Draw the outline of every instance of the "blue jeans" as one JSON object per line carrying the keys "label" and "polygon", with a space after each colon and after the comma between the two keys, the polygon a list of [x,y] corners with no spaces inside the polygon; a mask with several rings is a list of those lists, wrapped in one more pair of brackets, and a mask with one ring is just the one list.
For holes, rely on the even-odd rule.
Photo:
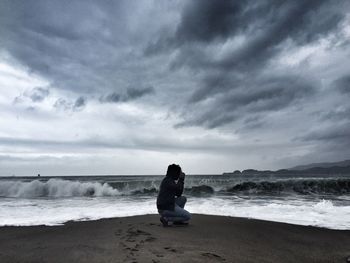
{"label": "blue jeans", "polygon": [[187,198],[183,196],[181,196],[175,199],[175,207],[174,211],[168,210],[158,210],[159,214],[167,220],[167,221],[172,222],[182,222],[189,221],[191,218],[191,214],[187,211],[184,209],[185,203],[186,205]]}

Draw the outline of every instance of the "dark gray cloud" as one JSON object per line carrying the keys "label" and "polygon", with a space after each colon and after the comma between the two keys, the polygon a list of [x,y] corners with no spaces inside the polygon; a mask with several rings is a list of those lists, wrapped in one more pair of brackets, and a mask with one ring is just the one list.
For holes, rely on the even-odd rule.
{"label": "dark gray cloud", "polygon": [[[236,34],[249,32],[251,34],[257,33],[264,36],[255,39],[249,48],[259,53],[265,48],[278,43],[288,37],[294,38],[300,43],[312,41],[320,35],[328,33],[331,30],[339,23],[344,16],[342,13],[334,12],[330,1],[317,0],[305,1],[241,1],[218,1],[218,2],[207,0],[204,1],[197,0],[193,1],[189,1],[182,14],[181,21],[176,32],[176,40],[182,43],[191,42],[208,42],[219,39],[226,39]],[[320,20],[320,15],[324,15]]]}
{"label": "dark gray cloud", "polygon": [[113,103],[117,103],[121,101],[121,95],[115,92],[113,92],[105,96],[100,97],[100,101],[101,103],[106,102]]}
{"label": "dark gray cloud", "polygon": [[86,103],[86,98],[82,96],[78,98],[77,99],[75,102],[73,106],[73,110],[76,111],[82,110],[86,105],[87,101]]}
{"label": "dark gray cloud", "polygon": [[266,125],[267,124],[265,120],[264,119],[264,115],[259,113],[254,115],[253,115],[245,119],[244,120],[242,127],[239,129],[238,130],[238,131],[243,130],[241,131],[248,130],[257,129],[262,127]]}
{"label": "dark gray cloud", "polygon": [[49,90],[46,88],[45,88],[38,87],[33,89],[27,93],[23,94],[28,97],[34,102],[40,102],[44,100],[49,94]]}
{"label": "dark gray cloud", "polygon": [[[216,98],[213,101],[208,103],[204,101],[198,105],[203,108],[205,107],[209,110],[197,111],[195,115],[186,116],[187,109],[184,112],[185,121],[176,126],[179,127],[190,125],[203,125],[209,128],[215,128],[232,122],[233,121],[246,118],[250,119],[251,126],[255,114],[280,110],[307,98],[313,95],[316,90],[313,84],[309,81],[296,76],[280,76],[274,77],[252,79],[245,82],[244,85],[238,83],[238,87],[233,87],[227,86],[224,82],[222,87],[223,91],[215,97],[204,89],[203,94],[199,93],[199,89],[195,95],[195,98]],[[192,104],[192,107],[197,107],[197,104]],[[191,102],[194,100],[192,96]]]}
{"label": "dark gray cloud", "polygon": [[347,123],[336,124],[329,127],[319,129],[312,131],[305,135],[294,139],[297,141],[299,140],[307,142],[315,142],[319,141],[327,145],[323,145],[323,147],[328,149],[333,152],[335,148],[340,149],[347,150],[350,146],[350,122],[345,122]]}
{"label": "dark gray cloud", "polygon": [[[300,47],[315,42],[326,37],[331,33],[337,32],[346,14],[342,9],[346,5],[346,1],[339,1],[339,6],[335,6],[331,1],[215,1],[189,1],[182,11],[181,18],[173,35],[161,36],[157,41],[152,41],[146,50],[146,54],[161,54],[170,50],[176,50],[176,55],[171,63],[172,69],[175,70],[183,67],[196,73],[200,73],[202,79],[194,89],[182,116],[185,120],[175,127],[182,127],[188,125],[203,125],[210,128],[215,128],[229,123],[233,123],[242,118],[253,118],[254,112],[263,111],[277,111],[299,102],[301,98],[307,99],[317,93],[317,84],[313,80],[306,77],[299,77],[290,71],[290,76],[284,74],[279,76],[274,72],[266,70],[273,59],[285,51],[286,47]],[[221,46],[232,41],[232,47],[228,48],[224,55],[217,56]],[[235,39],[239,39],[238,44],[234,44]]]}
{"label": "dark gray cloud", "polygon": [[[121,80],[133,84],[138,82],[133,78],[137,73],[137,52],[133,51],[137,47],[139,32],[134,33],[125,26],[129,17],[134,13],[135,4],[128,1],[106,2],[84,1],[84,3],[76,0],[72,1],[18,1],[2,1],[0,5],[0,47],[6,50],[17,60],[26,66],[33,72],[50,80],[55,88],[68,90],[78,93],[92,94],[104,91],[109,91],[122,86]],[[127,72],[129,66],[136,70],[133,74]]]}
{"label": "dark gray cloud", "polygon": [[64,110],[65,111],[70,109],[71,107],[71,103],[69,103],[65,100],[61,98],[60,98],[58,99],[57,99],[53,106],[55,108],[60,110]]}
{"label": "dark gray cloud", "polygon": [[337,121],[350,120],[350,108],[346,106],[344,107],[328,110],[328,108],[326,112],[317,112],[319,113],[315,114],[319,116],[321,120],[326,121],[330,120],[333,121]]}
{"label": "dark gray cloud", "polygon": [[208,42],[214,40],[227,38],[234,33],[238,31],[244,31],[243,27],[247,28],[248,23],[243,24],[241,23],[243,9],[247,5],[247,1],[218,1],[216,2],[204,0],[206,1],[188,1],[183,10],[181,16],[181,20],[175,31],[173,36],[165,35],[167,36],[161,35],[159,39],[151,41],[144,51],[148,55],[152,55],[169,49],[170,48],[175,48],[190,42]]}
{"label": "dark gray cloud", "polygon": [[[215,118],[217,125],[204,125],[208,127],[217,127],[237,119],[236,108],[244,106],[253,108],[254,100],[259,101],[261,108],[280,109],[291,104],[284,103],[286,91],[282,88],[252,91],[248,86],[258,87],[259,83],[248,81],[252,76],[260,75],[266,64],[282,51],[288,41],[300,46],[317,40],[336,30],[344,17],[341,7],[343,0],[337,7],[329,1],[208,1],[186,1],[178,11],[180,19],[177,23],[168,23],[173,29],[154,31],[147,29],[139,22],[133,28],[124,26],[130,22],[130,17],[137,7],[134,2],[123,1],[111,3],[88,1],[81,5],[79,1],[54,1],[49,3],[45,1],[2,1],[1,36],[0,45],[21,62],[34,71],[51,80],[54,88],[67,89],[86,96],[97,96],[101,102],[127,102],[154,93],[153,84],[165,75],[175,74],[183,66],[199,75],[200,81],[191,87],[190,96],[182,100],[180,109],[194,112],[181,115],[186,118],[183,123],[190,123],[200,125],[206,123],[198,113],[208,111],[218,114]],[[152,57],[142,56],[142,50],[153,45],[149,43],[155,43],[155,52],[163,50],[166,60],[155,62]],[[216,56],[217,47],[242,36],[243,42],[228,48],[224,55]],[[134,87],[140,86],[140,79],[147,80],[145,86],[151,88],[123,89],[128,85]],[[163,95],[162,100],[166,99],[170,104],[179,105],[171,96]],[[203,108],[200,102],[207,98],[212,98],[213,102]],[[54,105],[69,108],[75,106],[59,101]],[[266,98],[275,91],[274,98]],[[170,59],[167,54],[176,52]],[[280,78],[275,76],[263,76],[267,78]],[[172,67],[161,73],[168,65]],[[226,105],[237,105],[233,108]],[[194,120],[194,115],[200,119]],[[192,107],[193,102],[198,106]],[[118,22],[114,19],[118,15]]]}
{"label": "dark gray cloud", "polygon": [[13,102],[16,104],[16,103],[20,103],[24,101],[27,98],[31,100],[31,101],[35,103],[37,102],[41,102],[46,98],[48,97],[50,93],[48,88],[38,87],[37,87],[30,90],[25,91],[24,93],[19,96],[16,97]]}
{"label": "dark gray cloud", "polygon": [[242,32],[248,27],[248,23],[240,23],[246,19],[246,15],[244,18],[243,11],[244,13],[248,3],[247,1],[219,1],[215,2],[206,0],[204,1],[189,1],[182,14],[180,23],[177,28],[176,35],[177,42],[184,43],[194,41],[201,41],[206,42],[218,39],[219,38],[224,39],[238,31]]}
{"label": "dark gray cloud", "polygon": [[[258,28],[254,37],[252,35],[245,45],[217,64],[224,68],[247,69],[258,66],[260,64],[264,64],[272,57],[281,50],[283,41],[292,40],[298,45],[300,45],[312,42],[334,30],[342,20],[344,16],[342,13],[338,13],[328,9],[326,1],[289,1],[282,4],[272,5],[265,21],[259,21]],[[260,33],[262,25],[264,29]],[[319,19],[322,15],[322,20]]]}
{"label": "dark gray cloud", "polygon": [[[346,15],[340,10],[345,1],[339,1],[340,7],[336,7],[329,1],[318,0],[304,1],[216,1],[205,0],[205,1],[194,0],[188,2],[182,13],[181,19],[174,36],[162,37],[158,40],[151,43],[147,50],[149,54],[171,48],[179,48],[181,53],[177,58],[175,65],[183,65],[188,63],[192,66],[222,68],[222,70],[247,70],[265,63],[283,48],[282,42],[293,40],[299,46],[316,40],[335,30]],[[206,54],[202,52],[197,59],[194,50],[209,44],[214,44],[238,36],[245,36],[244,43],[230,52],[227,56],[218,60],[211,57],[203,59]]]}
{"label": "dark gray cloud", "polygon": [[87,99],[83,96],[79,96],[75,101],[68,100],[61,98],[57,99],[53,105],[53,107],[57,109],[57,110],[68,111],[73,111],[75,112],[80,111],[84,109],[87,103]]}
{"label": "dark gray cloud", "polygon": [[99,100],[103,103],[111,103],[126,102],[138,99],[147,95],[150,95],[155,93],[155,91],[153,87],[147,87],[143,88],[138,88],[140,89],[132,88],[128,88],[123,94],[115,92],[110,93],[104,96],[101,96]]}
{"label": "dark gray cloud", "polygon": [[350,96],[350,74],[341,77],[334,81],[333,85],[334,85],[336,89],[337,89],[341,92],[345,94],[349,94]]}
{"label": "dark gray cloud", "polygon": [[154,88],[152,87],[144,87],[146,88],[139,89],[131,88],[127,89],[127,99],[129,100],[136,99],[149,94],[154,94],[155,92]]}
{"label": "dark gray cloud", "polygon": [[[13,74],[20,77],[15,93],[10,90],[13,78],[2,86],[8,89],[0,94],[0,105],[4,118],[1,135],[11,137],[22,124],[28,128],[28,133],[19,131],[28,141],[18,140],[19,147],[30,148],[36,144],[46,151],[45,145],[50,145],[48,152],[75,148],[84,153],[86,147],[93,149],[144,149],[152,151],[184,151],[188,149],[228,152],[236,146],[234,139],[240,140],[240,151],[250,155],[257,142],[262,143],[260,154],[271,155],[271,162],[276,164],[282,150],[294,152],[295,161],[308,151],[309,159],[313,149],[329,150],[329,156],[338,157],[350,152],[346,148],[336,151],[350,139],[345,135],[348,131],[349,111],[347,104],[350,82],[348,74],[349,63],[345,58],[349,57],[349,2],[345,0],[333,1],[329,0],[289,1],[266,0],[218,1],[207,0],[173,1],[123,0],[119,1],[43,0],[2,0],[0,4],[0,61],[15,68]],[[49,131],[43,141],[32,140],[52,122],[59,123],[67,115],[72,117],[61,123],[62,142],[55,142],[57,130]],[[136,101],[139,108],[128,107],[112,112],[110,103],[131,103]],[[0,154],[8,151],[17,140],[7,141],[3,137],[0,141]],[[81,125],[95,122],[98,129],[83,129],[72,124],[78,117]],[[15,103],[23,102],[10,109],[4,103],[14,99]],[[193,133],[205,136],[199,141],[194,140]],[[74,144],[75,134],[80,134],[83,139]],[[39,84],[26,83],[33,76]],[[8,77],[0,71],[0,80]],[[317,148],[321,144],[330,146],[325,148]],[[110,140],[111,133],[118,138]],[[134,135],[141,130],[140,136]],[[66,129],[65,124],[73,129]]]}

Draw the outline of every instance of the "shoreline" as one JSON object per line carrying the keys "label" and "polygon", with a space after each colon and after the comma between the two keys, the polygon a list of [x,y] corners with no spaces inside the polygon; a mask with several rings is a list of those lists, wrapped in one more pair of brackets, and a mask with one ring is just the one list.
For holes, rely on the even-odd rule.
{"label": "shoreline", "polygon": [[[87,219],[69,220],[64,222],[52,224],[37,224],[29,225],[31,224],[25,225],[0,225],[0,233],[3,228],[13,227],[14,228],[40,227],[60,227],[64,226],[68,224],[80,223],[91,222],[96,222],[108,220],[115,220],[119,219],[139,217],[148,216],[159,216],[158,214],[150,213],[151,214],[132,215],[128,216],[112,217],[106,217],[94,219]],[[298,227],[298,226],[303,227],[308,227],[336,231],[348,231],[350,234],[350,229],[332,228],[322,226],[314,225],[307,225],[288,222],[270,220],[251,217],[232,216],[228,215],[210,214],[195,213],[191,213],[191,215],[200,216],[219,217],[239,219],[245,220],[249,220],[267,222],[274,223],[290,225]]]}
{"label": "shoreline", "polygon": [[254,219],[234,217],[194,214],[189,226],[173,227],[164,228],[159,221],[159,216],[154,214],[128,217],[101,219],[89,221],[69,221],[62,225],[54,226],[0,226],[0,262],[146,262],[280,262],[345,262],[350,255],[350,230],[336,230],[311,226],[305,226]]}

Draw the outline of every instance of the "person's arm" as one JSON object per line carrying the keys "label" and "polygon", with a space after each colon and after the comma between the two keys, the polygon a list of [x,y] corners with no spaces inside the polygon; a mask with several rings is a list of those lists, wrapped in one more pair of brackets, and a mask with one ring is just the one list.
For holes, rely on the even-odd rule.
{"label": "person's arm", "polygon": [[177,196],[181,196],[183,192],[184,184],[184,178],[179,178],[178,182],[176,183],[175,181],[171,180],[169,183],[168,188],[175,192],[176,197]]}
{"label": "person's arm", "polygon": [[184,187],[184,178],[179,178],[179,179],[176,185],[177,185],[177,188],[175,192],[175,195],[178,197],[182,195]]}

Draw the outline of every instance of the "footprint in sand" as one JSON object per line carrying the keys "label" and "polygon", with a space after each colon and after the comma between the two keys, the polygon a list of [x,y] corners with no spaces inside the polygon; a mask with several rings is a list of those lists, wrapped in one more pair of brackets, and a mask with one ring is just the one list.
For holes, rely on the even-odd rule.
{"label": "footprint in sand", "polygon": [[[147,242],[152,242],[156,240],[156,238],[152,236],[152,234],[143,230],[140,229],[133,226],[129,226],[125,232],[120,234],[120,239],[124,241],[125,242],[121,242],[122,247],[123,245],[123,250],[127,253],[126,258],[127,261],[131,260],[135,260],[135,256],[139,254],[143,249],[143,245]],[[155,255],[158,257],[163,257],[163,255]],[[115,234],[119,234],[118,230]],[[155,259],[156,261],[157,263],[157,259]]]}
{"label": "footprint in sand", "polygon": [[205,253],[201,253],[202,256],[215,260],[221,261],[225,261],[225,259],[218,255],[214,253],[206,252]]}
{"label": "footprint in sand", "polygon": [[165,250],[170,251],[175,253],[178,252],[175,248],[168,247],[164,247]]}
{"label": "footprint in sand", "polygon": [[156,240],[156,238],[154,237],[147,237],[144,241],[148,242],[152,242]]}

